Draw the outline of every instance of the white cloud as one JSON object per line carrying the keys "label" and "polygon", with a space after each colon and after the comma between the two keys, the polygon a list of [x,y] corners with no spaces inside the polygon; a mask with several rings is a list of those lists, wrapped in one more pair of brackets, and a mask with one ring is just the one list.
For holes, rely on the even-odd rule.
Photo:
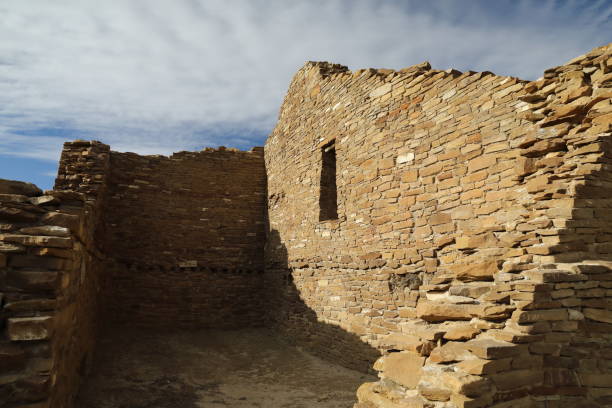
{"label": "white cloud", "polygon": [[[547,67],[557,65],[609,40],[612,5],[605,0],[492,2],[435,1],[426,7],[422,1],[318,0],[291,1],[187,0],[54,0],[3,0],[0,6],[0,153],[57,160],[63,138],[97,138],[120,150],[166,154],[173,151],[221,144],[245,147],[263,142],[262,137],[271,129],[292,74],[307,60],[327,60],[342,63],[355,69],[372,66],[398,68],[429,60],[435,68],[486,70],[534,79]],[[491,5],[506,7],[495,11]]]}

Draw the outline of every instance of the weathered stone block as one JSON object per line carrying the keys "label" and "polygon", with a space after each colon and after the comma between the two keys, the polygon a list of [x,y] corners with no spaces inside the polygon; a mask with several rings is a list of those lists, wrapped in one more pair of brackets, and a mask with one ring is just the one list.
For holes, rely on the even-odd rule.
{"label": "weathered stone block", "polygon": [[433,342],[421,338],[415,335],[408,334],[392,333],[381,341],[380,346],[389,350],[398,350],[415,352],[421,355],[428,355],[431,350],[434,346]]}
{"label": "weathered stone block", "polygon": [[40,206],[55,205],[59,205],[59,201],[56,197],[52,196],[44,195],[43,196],[35,197],[30,198],[28,201],[34,205]]}
{"label": "weathered stone block", "polygon": [[23,209],[4,206],[0,206],[0,220],[5,220],[11,222],[34,222],[38,219],[38,215],[36,213],[24,210]]}
{"label": "weathered stone block", "polygon": [[612,310],[601,309],[589,308],[584,308],[583,311],[584,316],[589,319],[601,322],[608,323],[612,324]]}
{"label": "weathered stone block", "polygon": [[[55,289],[57,285],[59,276],[58,272],[48,271],[40,271],[8,270],[6,277],[6,284],[8,287],[20,289],[22,291],[51,291]],[[2,287],[1,282],[0,287]]]}
{"label": "weathered stone block", "polygon": [[49,338],[51,334],[53,317],[48,316],[44,316],[40,317],[10,318],[8,319],[7,330],[8,336],[11,341],[21,341],[44,340]]}
{"label": "weathered stone block", "polygon": [[9,194],[0,194],[0,202],[9,203],[24,203],[28,201],[28,197],[23,195]]}
{"label": "weathered stone block", "polygon": [[478,357],[485,359],[497,359],[515,356],[521,352],[521,347],[511,343],[507,342],[489,339],[479,339],[477,340],[472,340],[465,343],[467,348]]}
{"label": "weathered stone block", "polygon": [[428,362],[437,363],[446,363],[465,360],[469,359],[474,357],[472,353],[467,349],[466,343],[460,342],[449,342],[445,344],[432,350],[429,356]]}
{"label": "weathered stone block", "polygon": [[533,387],[543,384],[544,374],[543,370],[517,370],[515,371],[510,371],[491,375],[490,378],[499,390],[505,391],[525,387]]}
{"label": "weathered stone block", "polygon": [[43,225],[45,226],[28,227],[20,229],[20,232],[27,235],[40,235],[62,237],[70,237],[70,230],[67,228],[59,226],[47,225]]}
{"label": "weathered stone block", "polygon": [[69,270],[72,266],[72,262],[69,260],[55,257],[45,256],[25,255],[18,254],[10,256],[9,267],[20,268],[42,269],[55,270]]}
{"label": "weathered stone block", "polygon": [[524,273],[527,278],[532,281],[539,283],[546,283],[569,282],[574,282],[583,281],[589,279],[584,275],[574,274],[569,272],[557,270],[536,270],[534,271],[527,271]]}
{"label": "weathered stone block", "polygon": [[468,397],[478,397],[488,393],[491,389],[491,383],[488,378],[484,377],[461,373],[462,372],[455,373],[445,372],[442,376],[442,381],[450,386],[453,392],[460,395],[464,395]]}
{"label": "weathered stone block", "polygon": [[47,224],[67,228],[74,233],[78,233],[80,220],[77,215],[61,213],[57,212],[51,212],[44,215],[41,219],[41,221]]}
{"label": "weathered stone block", "polygon": [[465,323],[458,323],[445,326],[447,331],[444,335],[444,339],[449,340],[469,340],[475,337],[481,330],[477,328],[470,324]]}
{"label": "weathered stone block", "polygon": [[417,306],[416,312],[418,317],[424,320],[432,322],[440,322],[448,320],[469,320],[474,317],[480,317],[484,312],[484,308],[482,305],[472,304],[455,304],[420,300]]}
{"label": "weathered stone block", "polygon": [[27,246],[40,246],[62,248],[72,248],[72,239],[63,237],[55,236],[40,236],[28,235],[6,234],[0,235],[0,239],[9,242],[16,243]]}
{"label": "weathered stone block", "polygon": [[461,265],[456,265],[451,268],[451,270],[455,275],[457,279],[465,282],[476,281],[488,281],[493,280],[494,275],[498,272],[498,262],[497,260],[480,263]]}
{"label": "weathered stone block", "polygon": [[464,371],[469,374],[477,375],[490,374],[510,370],[512,366],[512,358],[505,358],[494,360],[487,360],[475,358],[464,360],[457,363],[456,367]]}
{"label": "weathered stone block", "polygon": [[23,367],[26,363],[26,354],[22,348],[16,345],[12,344],[0,344],[0,374],[4,374],[7,372],[19,369]]}
{"label": "weathered stone block", "polygon": [[515,311],[512,315],[512,319],[520,323],[534,323],[540,321],[549,321],[568,320],[569,317],[567,309],[552,309],[548,310],[536,310],[524,311],[526,310]]}
{"label": "weathered stone block", "polygon": [[414,352],[395,352],[384,357],[382,364],[382,372],[384,376],[408,388],[415,388],[419,381],[422,373],[422,368],[426,358]]}
{"label": "weathered stone block", "polygon": [[0,179],[0,194],[10,194],[21,195],[31,197],[41,195],[42,191],[38,187],[31,183],[10,180]]}

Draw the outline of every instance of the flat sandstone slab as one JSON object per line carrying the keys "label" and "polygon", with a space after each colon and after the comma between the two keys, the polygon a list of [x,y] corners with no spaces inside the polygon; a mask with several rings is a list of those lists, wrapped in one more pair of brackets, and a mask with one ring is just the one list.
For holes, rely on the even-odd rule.
{"label": "flat sandstone slab", "polygon": [[201,331],[168,333],[116,330],[115,334],[100,341],[91,375],[82,388],[76,408],[139,408],[144,407],[167,408],[250,408],[254,407],[269,408],[351,408],[356,401],[356,390],[363,382],[376,381],[374,377],[331,364],[286,344],[271,331],[260,329],[247,329],[235,331]]}

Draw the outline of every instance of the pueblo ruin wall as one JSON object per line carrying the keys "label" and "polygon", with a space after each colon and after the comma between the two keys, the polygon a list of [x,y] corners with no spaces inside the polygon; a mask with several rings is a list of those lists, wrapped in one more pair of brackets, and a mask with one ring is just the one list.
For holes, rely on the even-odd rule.
{"label": "pueblo ruin wall", "polygon": [[0,408],[71,407],[81,379],[88,373],[99,332],[137,326],[164,330],[269,326],[288,340],[334,362],[363,371],[377,371],[380,381],[360,386],[356,408],[612,407],[612,46],[607,45],[546,72],[541,80],[530,82],[485,72],[436,71],[425,63],[398,71],[369,69],[352,72],[338,64],[308,63],[295,75],[265,148],[244,152],[221,148],[177,153],[169,157],[115,152],[100,142],[77,141],[65,144],[54,190],[43,193],[31,184],[0,180]]}
{"label": "pueblo ruin wall", "polygon": [[280,288],[288,279],[317,318],[310,321],[294,315],[290,301],[276,323],[284,331],[322,354],[343,360],[346,350],[318,330],[318,320],[346,330],[385,354],[375,364],[382,381],[359,388],[360,407],[456,407],[599,406],[611,403],[610,338],[612,281],[608,261],[612,260],[612,163],[609,47],[600,48],[561,67],[547,70],[542,80],[531,82],[484,73],[431,70],[427,63],[399,71],[379,70],[348,71],[344,66],[310,62],[296,74],[283,104],[278,123],[265,145],[268,188],[269,239],[266,256],[268,277]]}

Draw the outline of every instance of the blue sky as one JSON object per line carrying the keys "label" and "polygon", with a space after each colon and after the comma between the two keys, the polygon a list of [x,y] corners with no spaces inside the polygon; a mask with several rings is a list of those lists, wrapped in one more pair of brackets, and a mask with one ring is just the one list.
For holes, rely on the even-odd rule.
{"label": "blue sky", "polygon": [[93,0],[1,0],[0,5],[0,178],[33,181],[43,188],[51,188],[63,141],[79,138],[102,140],[116,150],[152,154],[169,154],[176,151],[223,145],[245,149],[262,144],[275,122],[284,94],[294,73],[307,60],[325,60],[344,64],[353,69],[372,67],[398,69],[428,60],[434,68],[485,71],[535,80],[546,69],[612,41],[612,0],[545,1],[409,0],[107,0],[101,3]]}

